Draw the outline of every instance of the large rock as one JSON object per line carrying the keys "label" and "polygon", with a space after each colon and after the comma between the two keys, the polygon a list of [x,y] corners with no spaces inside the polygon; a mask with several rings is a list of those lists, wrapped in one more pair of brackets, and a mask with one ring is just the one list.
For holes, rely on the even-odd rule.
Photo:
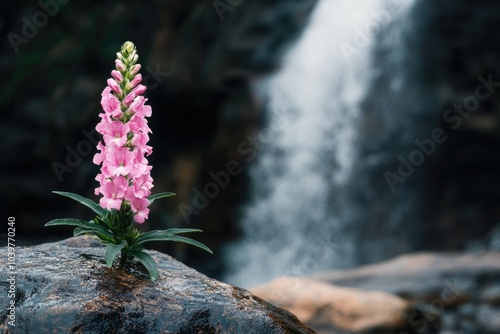
{"label": "large rock", "polygon": [[321,333],[335,333],[339,328],[349,332],[364,333],[397,333],[409,329],[408,318],[414,313],[419,317],[419,312],[413,308],[408,302],[394,295],[378,291],[365,291],[357,289],[334,286],[314,279],[291,277],[281,277],[263,285],[251,289],[252,293],[278,306],[286,309],[293,313],[302,321]]}
{"label": "large rock", "polygon": [[295,314],[300,320],[322,334],[337,333],[339,328],[349,332],[360,333],[439,333],[500,334],[500,252],[490,251],[488,252],[454,253],[419,253],[403,255],[387,261],[353,269],[316,273],[307,278],[280,278],[250,290],[256,295]]}
{"label": "large rock", "polygon": [[[315,333],[300,322],[293,315],[254,296],[247,291],[209,278],[166,255],[154,251],[150,252],[159,265],[159,279],[152,283],[137,264],[125,270],[104,267],[104,249],[100,243],[89,237],[78,237],[59,242],[16,249],[16,260],[18,271],[16,285],[16,328],[7,325],[8,319],[5,311],[10,301],[7,297],[9,285],[5,283],[9,274],[3,270],[0,276],[0,310],[0,332],[5,333],[152,333],[183,333],[187,334],[216,333],[281,333]],[[7,250],[3,247],[2,254],[7,254]]]}
{"label": "large rock", "polygon": [[[421,333],[431,329],[436,324],[440,324],[438,333],[447,333],[496,334],[500,333],[500,278],[500,252],[488,252],[456,253],[420,253],[403,255],[387,261],[354,269],[333,271],[314,274],[313,277],[326,283],[364,290],[380,290],[398,295],[414,305],[420,310],[423,317],[419,318],[409,317],[408,322],[414,332]],[[294,311],[299,316],[300,312]]]}

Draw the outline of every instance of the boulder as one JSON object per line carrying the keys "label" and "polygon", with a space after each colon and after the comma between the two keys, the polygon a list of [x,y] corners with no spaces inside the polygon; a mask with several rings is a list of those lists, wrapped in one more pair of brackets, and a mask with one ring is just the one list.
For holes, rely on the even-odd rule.
{"label": "boulder", "polygon": [[500,334],[500,251],[481,251],[480,252],[432,253],[428,252],[405,254],[390,260],[352,269],[317,273],[305,278],[297,278],[283,277],[252,289],[253,293],[261,298],[293,313],[302,321],[321,334],[337,333],[339,329],[352,333],[469,333]]}
{"label": "boulder", "polygon": [[[153,282],[144,274],[145,270],[139,263],[134,263],[123,269],[106,267],[104,260],[105,248],[92,237],[77,237],[58,242],[29,247],[17,247],[16,252],[17,274],[15,284],[15,328],[8,324],[10,320],[6,311],[11,299],[7,298],[10,287],[6,282],[11,275],[3,269],[0,275],[0,311],[0,333],[13,333],[159,333],[198,334],[205,333],[260,333],[264,334],[314,333],[293,315],[260,299],[243,289],[211,279],[186,266],[167,255],[154,251],[149,252],[157,262],[160,276]],[[3,254],[7,254],[6,248],[0,248]]]}
{"label": "boulder", "polygon": [[263,285],[250,289],[255,295],[289,311],[293,313],[302,321],[316,330],[320,333],[336,333],[339,328],[347,332],[366,333],[398,333],[408,329],[408,319],[414,313],[413,317],[419,316],[418,312],[406,301],[399,297],[381,291],[367,291],[351,288],[340,287],[309,278],[287,277],[281,277]]}
{"label": "boulder", "polygon": [[[482,251],[478,252],[446,253],[418,253],[402,255],[390,260],[353,269],[318,273],[310,276],[329,284],[368,291],[375,289],[394,294],[408,301],[417,309],[421,311],[422,317],[416,318],[409,316],[408,321],[412,330],[419,333],[431,330],[437,324],[439,333],[469,333],[496,334],[500,333],[500,251]],[[293,310],[306,324],[307,320],[300,317],[300,312]],[[309,323],[313,328],[315,324]]]}

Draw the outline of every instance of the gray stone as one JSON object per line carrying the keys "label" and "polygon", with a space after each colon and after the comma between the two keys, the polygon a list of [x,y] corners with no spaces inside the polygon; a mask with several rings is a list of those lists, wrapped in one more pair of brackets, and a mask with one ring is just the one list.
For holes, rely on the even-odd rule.
{"label": "gray stone", "polygon": [[[149,252],[158,263],[159,277],[155,282],[151,282],[140,264],[134,263],[123,269],[106,267],[104,261],[104,246],[90,237],[76,237],[59,242],[30,247],[21,247],[16,250],[16,261],[18,268],[16,283],[16,329],[8,325],[9,320],[5,311],[10,301],[7,297],[9,286],[6,282],[9,274],[4,271],[0,274],[0,310],[0,332],[5,333],[172,333],[184,334],[203,333],[248,333],[276,334],[295,333],[315,333],[297,320],[295,316],[254,296],[246,290],[211,279],[186,266],[167,255],[153,251]],[[3,247],[2,255],[8,251]]]}
{"label": "gray stone", "polygon": [[[334,285],[367,290],[380,290],[398,295],[404,299],[422,312],[422,318],[418,319],[407,318],[413,330],[420,333],[428,329],[432,334],[435,327],[440,329],[438,333],[443,334],[447,333],[494,334],[500,333],[500,309],[498,305],[500,298],[500,288],[498,284],[500,277],[500,253],[496,251],[480,251],[476,252],[432,253],[416,253],[403,255],[390,260],[353,269],[319,273],[312,275],[313,278],[322,280]],[[299,312],[293,311],[300,317]]]}
{"label": "gray stone", "polygon": [[489,305],[480,305],[477,310],[476,320],[479,329],[481,333],[488,334],[498,334],[500,330],[500,307],[493,307]]}

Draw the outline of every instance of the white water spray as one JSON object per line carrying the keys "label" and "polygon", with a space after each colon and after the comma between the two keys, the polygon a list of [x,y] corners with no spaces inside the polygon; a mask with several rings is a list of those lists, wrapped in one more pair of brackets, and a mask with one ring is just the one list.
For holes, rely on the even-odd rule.
{"label": "white water spray", "polygon": [[[349,214],[342,194],[355,160],[356,121],[360,115],[360,103],[365,95],[373,70],[371,62],[372,47],[377,44],[376,33],[404,10],[411,1],[355,0],[322,0],[318,5],[302,37],[286,58],[283,69],[269,82],[271,122],[268,129],[269,139],[261,149],[258,161],[251,171],[253,186],[253,201],[248,205],[244,219],[240,222],[244,235],[242,240],[228,247],[226,251],[226,262],[229,269],[224,281],[248,288],[282,275],[302,276],[311,272],[352,265],[355,246],[349,236]],[[272,124],[277,119],[281,124]]]}

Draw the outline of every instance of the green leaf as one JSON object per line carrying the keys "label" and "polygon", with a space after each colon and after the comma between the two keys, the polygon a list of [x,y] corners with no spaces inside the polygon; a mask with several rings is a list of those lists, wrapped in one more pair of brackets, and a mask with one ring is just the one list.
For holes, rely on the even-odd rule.
{"label": "green leaf", "polygon": [[105,217],[95,217],[94,220],[95,223],[106,228],[107,229],[112,229],[106,218],[107,216]]}
{"label": "green leaf", "polygon": [[96,203],[89,199],[76,194],[67,192],[53,191],[53,193],[70,198],[86,206],[92,210],[96,213],[102,216],[105,216],[108,211],[105,209],[101,207]]}
{"label": "green leaf", "polygon": [[48,222],[44,225],[46,227],[51,226],[64,225],[81,227],[85,227],[89,224],[87,221],[75,219],[67,218],[63,218],[65,219],[55,219]]}
{"label": "green leaf", "polygon": [[157,266],[154,259],[147,253],[143,251],[139,250],[132,250],[127,253],[138,259],[145,267],[147,269],[152,281],[156,279],[158,275],[158,271]]}
{"label": "green leaf", "polygon": [[[96,223],[91,221],[89,222],[82,220],[67,218],[63,219],[57,219],[50,221],[43,226],[47,227],[50,226],[65,225],[78,227],[84,229],[93,230],[105,235],[110,238],[114,237],[112,233],[108,230],[100,225]],[[83,233],[78,233],[81,234]]]}
{"label": "green leaf", "polygon": [[185,233],[191,233],[202,232],[204,231],[200,229],[186,228],[169,228],[171,229],[163,230],[156,230],[143,233],[158,232],[166,232],[172,235],[180,234]]}
{"label": "green leaf", "polygon": [[155,194],[148,196],[148,200],[150,201],[150,204],[154,202],[156,199],[160,199],[161,198],[174,196],[177,194],[170,192],[165,192],[161,193]]}
{"label": "green leaf", "polygon": [[149,241],[157,241],[168,240],[170,239],[165,239],[166,237],[178,234],[196,232],[204,232],[200,229],[180,228],[172,228],[165,230],[155,230],[147,232],[142,233],[137,239],[136,243],[142,244]]}
{"label": "green leaf", "polygon": [[210,248],[209,248],[205,245],[202,243],[190,238],[180,236],[176,236],[174,235],[168,238],[169,241],[173,241],[186,243],[200,248],[212,254],[214,254],[213,253]]}
{"label": "green leaf", "polygon": [[174,234],[193,232],[201,232],[201,230],[191,229],[171,229],[167,230],[157,230],[143,233],[136,241],[135,243],[140,245],[146,242],[151,241],[174,241],[181,242],[193,245],[202,249],[212,254],[213,253],[208,247],[201,243],[193,239],[181,236],[178,236]]}
{"label": "green leaf", "polygon": [[93,229],[91,229],[80,227],[78,227],[74,229],[73,236],[78,236],[84,234],[97,232]]}
{"label": "green leaf", "polygon": [[117,256],[120,252],[127,244],[125,240],[118,244],[110,243],[107,245],[105,258],[106,260],[106,266],[111,267],[113,263]]}

